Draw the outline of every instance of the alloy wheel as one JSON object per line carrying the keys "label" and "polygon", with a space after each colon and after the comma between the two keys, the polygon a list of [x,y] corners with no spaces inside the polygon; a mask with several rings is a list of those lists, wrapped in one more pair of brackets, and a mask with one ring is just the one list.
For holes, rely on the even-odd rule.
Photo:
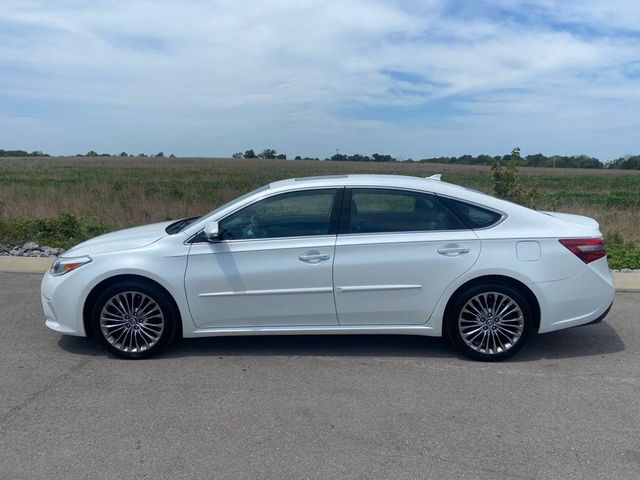
{"label": "alloy wheel", "polygon": [[132,353],[139,353],[148,350],[158,343],[165,329],[165,320],[162,310],[156,301],[144,293],[136,291],[125,291],[113,295],[104,305],[100,314],[100,328],[104,337],[109,344],[121,352]]}
{"label": "alloy wheel", "polygon": [[508,351],[516,345],[522,336],[525,325],[525,319],[521,308],[514,299],[503,293],[492,291],[478,294],[469,299],[460,310],[458,321],[458,327],[461,338],[468,347],[477,352],[487,355],[496,355]]}

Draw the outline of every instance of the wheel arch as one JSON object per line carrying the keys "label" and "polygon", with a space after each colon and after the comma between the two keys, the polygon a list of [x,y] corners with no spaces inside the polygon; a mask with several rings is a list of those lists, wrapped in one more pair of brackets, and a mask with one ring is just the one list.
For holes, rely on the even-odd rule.
{"label": "wheel arch", "polygon": [[94,336],[91,319],[91,312],[98,297],[103,290],[115,284],[126,281],[137,281],[145,283],[159,289],[165,294],[167,299],[171,302],[177,315],[178,327],[176,330],[176,335],[182,335],[182,317],[180,309],[174,297],[163,285],[148,277],[136,274],[118,274],[104,279],[94,286],[86,297],[83,307],[83,324],[87,338]]}
{"label": "wheel arch", "polygon": [[487,283],[497,283],[505,285],[515,289],[525,297],[531,307],[533,316],[533,329],[536,333],[539,330],[541,317],[541,313],[539,301],[533,291],[524,283],[512,277],[493,274],[477,277],[466,282],[457,288],[451,295],[448,300],[444,312],[442,326],[444,335],[446,333],[447,321],[451,310],[457,298],[465,291],[475,286]]}

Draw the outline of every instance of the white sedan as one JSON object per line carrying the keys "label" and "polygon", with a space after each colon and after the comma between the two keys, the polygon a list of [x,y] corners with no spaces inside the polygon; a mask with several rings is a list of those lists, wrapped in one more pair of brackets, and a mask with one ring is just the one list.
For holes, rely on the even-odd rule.
{"label": "white sedan", "polygon": [[292,179],[276,182],[245,195],[204,216],[132,228],[100,236],[76,246],[57,259],[42,281],[42,303],[48,327],[65,335],[96,336],[112,354],[128,358],[146,358],[165,349],[175,337],[287,334],[404,334],[447,337],[462,353],[479,360],[502,360],[519,351],[532,331],[548,332],[602,321],[611,306],[615,292],[598,223],[584,216],[536,211],[433,178],[377,175],[344,175]]}

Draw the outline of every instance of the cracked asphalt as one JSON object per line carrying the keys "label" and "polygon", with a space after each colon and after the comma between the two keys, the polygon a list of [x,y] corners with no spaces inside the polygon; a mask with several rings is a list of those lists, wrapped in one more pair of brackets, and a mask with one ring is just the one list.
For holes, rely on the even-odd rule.
{"label": "cracked asphalt", "polygon": [[0,479],[186,479],[199,478],[294,479],[543,478],[640,478],[640,294],[619,293],[605,323],[533,337],[518,356],[508,363],[486,364],[464,360],[439,339],[385,336],[220,338],[178,341],[163,357],[133,362],[111,358],[92,340],[61,336],[44,328],[39,300],[39,275],[0,273]]}

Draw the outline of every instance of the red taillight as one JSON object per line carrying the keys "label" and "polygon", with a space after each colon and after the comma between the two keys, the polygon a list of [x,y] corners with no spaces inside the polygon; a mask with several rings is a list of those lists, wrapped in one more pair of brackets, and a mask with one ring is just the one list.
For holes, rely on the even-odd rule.
{"label": "red taillight", "polygon": [[559,242],[587,264],[606,256],[606,251],[604,241],[602,238],[589,238],[585,239],[560,239]]}

